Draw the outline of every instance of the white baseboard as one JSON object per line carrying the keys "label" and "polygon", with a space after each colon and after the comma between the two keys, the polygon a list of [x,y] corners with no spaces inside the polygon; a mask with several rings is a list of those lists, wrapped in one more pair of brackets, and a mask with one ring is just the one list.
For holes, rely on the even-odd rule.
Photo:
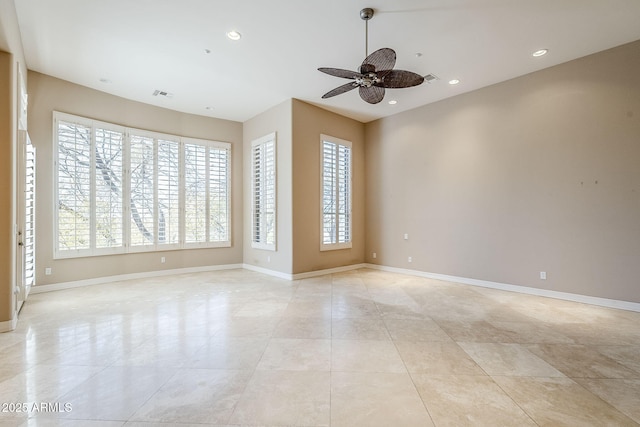
{"label": "white baseboard", "polygon": [[308,272],[294,274],[281,272],[260,267],[249,264],[243,264],[243,268],[280,278],[288,280],[298,280],[343,272],[350,271],[366,267],[366,264],[356,264]]}
{"label": "white baseboard", "polygon": [[248,264],[243,264],[241,268],[248,270],[275,277],[287,280],[293,280],[293,275],[289,273],[285,273],[260,267],[254,265]]}
{"label": "white baseboard", "polygon": [[12,331],[16,328],[18,319],[14,316],[11,320],[0,322],[0,333],[8,332]]}
{"label": "white baseboard", "polygon": [[97,278],[74,281],[57,283],[53,284],[32,286],[30,293],[33,294],[75,288],[79,287],[103,284],[128,280],[143,279],[170,275],[222,270],[239,269],[243,268],[243,264],[226,264],[224,265],[219,265],[195,267],[162,270],[118,275],[101,277]]}
{"label": "white baseboard", "polygon": [[367,265],[363,263],[359,264],[355,264],[346,266],[337,267],[333,268],[302,273],[293,274],[293,280],[297,280],[315,277],[324,275],[345,272],[365,268]]}
{"label": "white baseboard", "polygon": [[[359,269],[366,268],[403,274],[469,285],[565,300],[605,307],[640,312],[640,303],[589,296],[502,283],[407,269],[364,263],[295,274],[285,273],[248,264],[233,264],[197,267],[166,270],[110,276],[76,281],[34,286],[30,289],[32,294],[114,282],[127,280],[140,279],[176,274],[236,269],[245,269],[287,280],[298,280]],[[0,322],[0,332],[14,330],[18,319],[10,321]]]}
{"label": "white baseboard", "polygon": [[546,297],[588,304],[605,307],[625,310],[629,311],[640,312],[640,303],[589,296],[522,286],[454,276],[447,275],[400,268],[390,267],[373,264],[366,264],[366,268],[392,272],[457,283],[488,288]]}

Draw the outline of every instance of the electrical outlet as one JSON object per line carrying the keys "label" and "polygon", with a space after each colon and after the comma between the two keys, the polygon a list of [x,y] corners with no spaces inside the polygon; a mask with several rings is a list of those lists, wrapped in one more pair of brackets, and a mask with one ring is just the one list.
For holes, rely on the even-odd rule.
{"label": "electrical outlet", "polygon": [[411,263],[412,262],[412,258],[410,255],[408,258],[408,262]]}
{"label": "electrical outlet", "polygon": [[46,268],[45,269],[45,275],[51,275],[52,273],[52,269],[48,267]]}
{"label": "electrical outlet", "polygon": [[161,263],[165,263],[166,262],[166,258],[164,257],[165,256],[161,257]]}
{"label": "electrical outlet", "polygon": [[271,260],[270,256],[267,256],[267,262],[270,263],[271,261]]}
{"label": "electrical outlet", "polygon": [[408,233],[405,233],[403,237],[404,237],[404,240],[408,240],[409,238],[409,237]]}
{"label": "electrical outlet", "polygon": [[372,258],[375,259],[377,258],[377,253],[375,252],[372,253]]}
{"label": "electrical outlet", "polygon": [[540,279],[542,280],[546,280],[547,278],[547,273],[543,271],[541,271],[540,274]]}

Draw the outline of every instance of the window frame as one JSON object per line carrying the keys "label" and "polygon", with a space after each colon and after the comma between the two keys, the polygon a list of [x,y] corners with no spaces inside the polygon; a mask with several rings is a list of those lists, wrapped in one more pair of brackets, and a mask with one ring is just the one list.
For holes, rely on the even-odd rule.
{"label": "window frame", "polygon": [[[320,251],[326,251],[346,249],[352,248],[352,244],[353,238],[352,234],[353,228],[352,222],[353,178],[353,143],[350,141],[324,134],[320,134],[320,139],[320,238]],[[348,214],[347,231],[350,238],[346,241],[340,241],[339,234],[339,226],[335,230],[335,243],[324,243],[325,221],[325,207],[324,203],[325,187],[325,160],[324,149],[325,143],[334,144],[337,149],[336,153],[335,164],[339,164],[339,147],[344,147],[349,150],[348,191],[348,197],[346,201],[348,205]],[[333,201],[338,205],[340,201],[340,191],[336,191],[336,199]],[[335,214],[335,223],[340,224],[339,219],[340,215],[337,208]],[[336,186],[339,187],[339,173],[336,173]]]}
{"label": "window frame", "polygon": [[[157,252],[198,248],[208,248],[231,247],[233,230],[232,225],[232,144],[227,142],[197,139],[126,127],[70,114],[53,111],[53,135],[52,142],[55,161],[53,171],[53,207],[54,211],[53,244],[54,259],[60,259],[146,252]],[[89,128],[90,136],[90,154],[89,237],[90,242],[88,248],[66,250],[60,247],[59,206],[60,194],[59,143],[59,121]],[[207,159],[211,148],[226,150],[226,174],[225,178],[226,212],[226,239],[213,241],[209,232],[210,184],[206,181],[206,234],[204,242],[185,243],[185,220],[186,216],[185,189],[185,144],[191,144],[206,147]],[[122,235],[121,246],[106,248],[96,248],[96,157],[95,153],[96,143],[96,129],[101,129],[122,132],[122,177],[121,185]],[[154,239],[153,243],[133,246],[131,241],[132,221],[130,206],[131,200],[131,139],[136,136],[153,139],[153,233]],[[178,243],[159,243],[159,236],[159,149],[160,141],[178,144]]]}
{"label": "window frame", "polygon": [[[251,247],[257,249],[277,251],[277,183],[277,137],[276,132],[273,132],[256,139],[251,142],[251,154],[250,158],[251,168]],[[256,184],[259,178],[256,171],[255,151],[259,146],[264,150],[268,144],[273,144],[272,154],[273,154],[272,166],[273,171],[272,178],[273,193],[270,202],[273,207],[273,241],[267,241],[268,235],[265,229],[266,227],[263,220],[267,215],[263,209],[264,203],[259,207],[256,206],[257,197],[256,192]],[[266,170],[269,163],[264,164],[265,158],[261,157],[261,170]],[[266,236],[257,240],[255,234],[258,229],[260,230],[260,236]],[[261,219],[260,224],[256,224],[256,218],[258,215]],[[265,184],[261,181],[261,186]],[[268,180],[269,176],[264,179]]]}

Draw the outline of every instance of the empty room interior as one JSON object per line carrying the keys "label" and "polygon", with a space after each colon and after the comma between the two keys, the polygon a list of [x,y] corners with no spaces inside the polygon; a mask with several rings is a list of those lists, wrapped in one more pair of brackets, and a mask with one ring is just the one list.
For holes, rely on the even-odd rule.
{"label": "empty room interior", "polygon": [[640,424],[640,1],[567,0],[524,2],[505,0],[240,1],[0,0],[0,427],[53,426],[636,426]]}

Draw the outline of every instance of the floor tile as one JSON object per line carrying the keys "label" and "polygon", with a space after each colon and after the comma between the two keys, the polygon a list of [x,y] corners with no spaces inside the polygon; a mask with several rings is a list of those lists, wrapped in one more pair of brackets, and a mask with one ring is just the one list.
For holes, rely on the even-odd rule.
{"label": "floor tile", "polygon": [[228,424],[290,426],[328,426],[330,421],[330,372],[297,371],[256,371],[230,419]]}
{"label": "floor tile", "polygon": [[599,352],[597,347],[593,347],[582,345],[542,344],[544,345],[531,345],[527,347],[530,351],[546,361],[567,376],[573,378],[640,378],[640,373],[633,370],[619,363],[615,360]]}
{"label": "floor tile", "polygon": [[0,403],[7,402],[26,402],[30,403],[43,402],[54,402],[58,401],[68,392],[94,376],[104,369],[103,367],[79,366],[37,365],[13,377],[0,383]]}
{"label": "floor tile", "polygon": [[367,426],[372,427],[379,426],[383,427],[394,426],[418,427],[433,426],[433,423],[412,381],[408,374],[388,373],[367,373],[333,372],[331,383],[331,427],[340,427]]}
{"label": "floor tile", "polygon": [[411,374],[412,378],[432,418],[437,426],[450,426],[454,427],[465,426],[500,426],[505,427],[536,426],[532,419],[522,411],[518,405],[488,376],[470,376],[458,375],[436,376],[421,374]]}
{"label": "floor tile", "polygon": [[[19,417],[14,414],[0,414],[0,427],[17,427],[28,426],[28,419],[26,414],[23,416]],[[31,425],[38,427],[35,421]]]}
{"label": "floor tile", "polygon": [[564,377],[562,373],[537,356],[527,350],[524,346],[517,344],[491,343],[464,343],[457,343],[488,375],[518,376],[557,377]]}
{"label": "floor tile", "polygon": [[248,382],[253,372],[247,371],[192,369],[181,369],[148,400],[130,419],[137,421],[166,422],[215,423],[223,424],[228,421]]}
{"label": "floor tile", "polygon": [[209,337],[193,336],[159,335],[136,347],[114,362],[115,366],[148,366],[171,367],[181,367],[200,349],[207,343]]}
{"label": "floor tile", "polygon": [[384,321],[393,341],[421,341],[452,342],[452,340],[432,319],[422,319],[418,320],[385,318]]}
{"label": "floor tile", "polygon": [[284,302],[277,300],[271,301],[262,301],[248,302],[233,314],[238,317],[257,317],[280,316],[285,312],[288,306],[288,302]]}
{"label": "floor tile", "polygon": [[509,343],[513,342],[513,334],[509,332],[496,327],[487,321],[483,320],[468,321],[448,320],[440,320],[436,319],[436,323],[456,342],[488,342]]}
{"label": "floor tile", "polygon": [[331,371],[358,372],[381,372],[406,373],[407,371],[403,362],[394,344],[390,341],[354,340],[332,340],[331,361]]}
{"label": "floor tile", "polygon": [[233,317],[214,335],[217,337],[222,336],[239,337],[270,338],[281,319],[278,317]]}
{"label": "floor tile", "polygon": [[640,380],[636,379],[597,379],[577,378],[575,381],[635,421],[640,425]]}
{"label": "floor tile", "polygon": [[185,361],[184,366],[188,368],[213,369],[246,370],[253,370],[257,365],[264,352],[268,343],[268,339],[262,338],[240,338],[224,336],[220,336],[209,339],[195,354]]}
{"label": "floor tile", "polygon": [[640,345],[615,345],[611,346],[599,346],[593,347],[597,352],[609,358],[614,360],[620,364],[633,370],[640,373]]}
{"label": "floor tile", "polygon": [[375,303],[369,299],[359,297],[347,296],[334,296],[332,303],[332,315],[333,319],[344,318],[367,318],[372,317],[376,318],[380,316],[380,314]]}
{"label": "floor tile", "polygon": [[317,317],[283,317],[277,325],[273,333],[273,338],[301,338],[314,339],[331,338],[332,329],[331,318]]}
{"label": "floor tile", "polygon": [[[107,421],[85,420],[68,420],[54,419],[32,418],[19,427],[123,427],[126,423],[119,421]],[[2,426],[1,421],[0,426]]]}
{"label": "floor tile", "polygon": [[59,418],[102,420],[119,420],[126,421],[153,395],[176,373],[175,369],[160,367],[107,367],[60,398],[60,401],[71,403],[74,408],[70,413],[60,414]]}
{"label": "floor tile", "polygon": [[329,371],[331,368],[331,340],[325,339],[279,339],[273,338],[269,343],[256,369],[261,370],[278,370],[301,371]]}
{"label": "floor tile", "polygon": [[397,341],[395,343],[402,358],[407,368],[410,373],[421,373],[437,375],[448,375],[452,374],[467,375],[487,375],[470,356],[459,346],[455,343],[451,342],[427,342]]}
{"label": "floor tile", "polygon": [[574,340],[563,334],[557,331],[552,327],[539,323],[533,322],[511,321],[490,321],[489,323],[493,326],[509,335],[510,342],[523,344],[546,343],[573,344]]}
{"label": "floor tile", "polygon": [[332,339],[371,340],[389,340],[390,338],[387,328],[383,320],[378,318],[339,318],[332,321]]}
{"label": "floor tile", "polygon": [[616,409],[569,378],[500,377],[495,375],[494,380],[539,426],[573,426],[577,427],[592,426],[633,426],[635,422]]}
{"label": "floor tile", "polygon": [[326,318],[330,318],[332,310],[331,303],[328,301],[307,301],[291,300],[282,314],[282,316],[287,317],[305,318],[307,317]]}

